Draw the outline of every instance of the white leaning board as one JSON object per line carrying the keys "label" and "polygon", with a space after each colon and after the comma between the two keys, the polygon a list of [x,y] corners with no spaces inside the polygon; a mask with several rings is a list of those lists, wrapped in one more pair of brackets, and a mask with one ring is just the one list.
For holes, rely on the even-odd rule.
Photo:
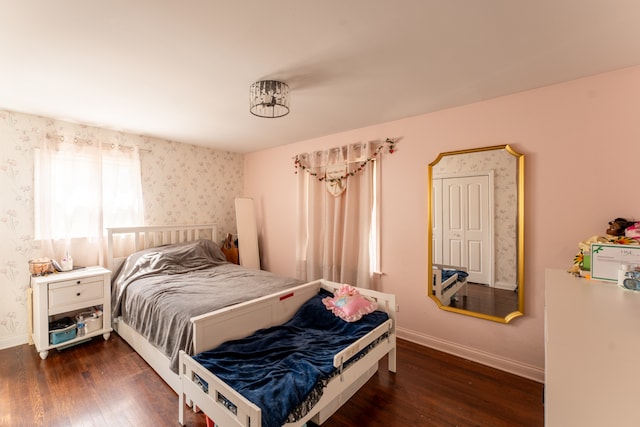
{"label": "white leaning board", "polygon": [[257,226],[253,200],[250,198],[236,198],[235,202],[238,237],[239,259],[241,265],[248,268],[260,269],[260,261],[258,245]]}

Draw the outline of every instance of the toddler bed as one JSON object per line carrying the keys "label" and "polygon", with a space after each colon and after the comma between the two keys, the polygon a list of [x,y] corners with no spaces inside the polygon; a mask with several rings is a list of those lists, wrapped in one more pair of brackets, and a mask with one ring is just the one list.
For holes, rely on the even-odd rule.
{"label": "toddler bed", "polygon": [[466,288],[468,273],[466,267],[455,266],[440,264],[433,264],[433,293],[443,306],[449,306],[451,303],[451,299],[460,291],[466,292]]}
{"label": "toddler bed", "polygon": [[179,388],[178,357],[180,349],[194,355],[194,339],[191,318],[212,312],[223,307],[243,302],[299,285],[303,281],[275,275],[266,271],[247,268],[227,262],[216,240],[216,229],[214,225],[166,226],[113,228],[108,230],[109,268],[113,271],[112,282],[112,309],[113,329],[178,393]]}
{"label": "toddler bed", "polygon": [[343,404],[378,370],[378,361],[388,353],[388,370],[396,372],[395,296],[385,293],[348,287],[377,304],[377,310],[356,321],[340,311],[343,285],[323,280],[317,280],[292,289],[229,307],[193,319],[197,356],[190,356],[181,351],[179,365],[181,384],[179,396],[179,423],[183,424],[185,403],[201,410],[219,426],[303,426],[308,420],[320,425]]}

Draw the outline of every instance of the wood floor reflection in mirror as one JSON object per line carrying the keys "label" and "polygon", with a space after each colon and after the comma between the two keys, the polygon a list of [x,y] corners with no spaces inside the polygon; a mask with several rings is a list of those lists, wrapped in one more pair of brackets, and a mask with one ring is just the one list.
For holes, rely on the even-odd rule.
{"label": "wood floor reflection in mirror", "polygon": [[518,309],[518,295],[517,291],[493,288],[485,285],[471,282],[468,282],[463,292],[459,292],[452,298],[450,307],[453,307],[471,311],[485,313],[489,315],[503,318]]}

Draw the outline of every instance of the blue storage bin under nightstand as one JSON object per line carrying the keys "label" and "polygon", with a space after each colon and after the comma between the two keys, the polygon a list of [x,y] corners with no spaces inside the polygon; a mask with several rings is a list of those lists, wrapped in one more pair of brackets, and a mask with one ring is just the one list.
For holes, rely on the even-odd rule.
{"label": "blue storage bin under nightstand", "polygon": [[50,323],[49,331],[50,337],[50,344],[55,345],[76,338],[76,324],[72,321],[70,317],[66,317]]}

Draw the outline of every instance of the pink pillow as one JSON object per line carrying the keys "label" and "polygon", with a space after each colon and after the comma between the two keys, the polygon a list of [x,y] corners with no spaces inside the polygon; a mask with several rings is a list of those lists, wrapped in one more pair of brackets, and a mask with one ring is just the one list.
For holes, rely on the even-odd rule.
{"label": "pink pillow", "polygon": [[358,320],[363,316],[376,310],[378,304],[374,301],[371,301],[361,295],[357,289],[349,285],[344,284],[334,293],[334,297],[325,297],[322,301],[326,308],[331,311],[337,316],[348,322],[354,322]]}

